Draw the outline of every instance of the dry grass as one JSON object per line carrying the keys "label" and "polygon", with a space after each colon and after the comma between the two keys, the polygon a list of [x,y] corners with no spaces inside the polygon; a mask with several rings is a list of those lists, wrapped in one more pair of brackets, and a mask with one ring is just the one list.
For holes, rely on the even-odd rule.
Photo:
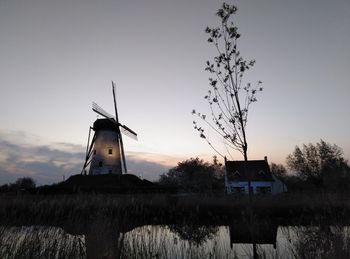
{"label": "dry grass", "polygon": [[[187,220],[192,218],[205,224],[215,219],[218,224],[223,223],[229,218],[240,218],[247,213],[248,198],[243,196],[237,197],[221,197],[192,195],[186,196],[174,196],[161,194],[127,195],[113,195],[84,194],[80,195],[64,195],[50,196],[26,195],[0,196],[0,221],[1,225],[31,224],[49,224],[59,225],[80,222],[88,222],[100,217],[109,218],[119,218],[119,220],[132,217],[143,223],[151,218],[157,223],[169,221],[175,221],[182,217]],[[307,218],[319,220],[345,220],[350,213],[350,198],[333,194],[298,194],[278,196],[255,196],[254,201],[254,213],[256,217],[261,218],[285,219],[289,222],[293,219]]]}

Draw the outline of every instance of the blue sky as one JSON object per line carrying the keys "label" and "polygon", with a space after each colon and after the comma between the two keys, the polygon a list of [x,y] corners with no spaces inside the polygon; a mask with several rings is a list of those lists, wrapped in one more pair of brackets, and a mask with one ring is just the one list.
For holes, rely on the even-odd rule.
{"label": "blue sky", "polygon": [[[139,142],[124,138],[130,170],[138,175],[143,174],[150,179],[155,179],[169,167],[186,158],[198,156],[209,159],[214,153],[192,128],[192,109],[207,113],[208,108],[203,97],[208,89],[208,74],[204,72],[205,61],[213,57],[214,51],[206,41],[204,29],[207,25],[215,26],[218,21],[214,14],[221,2],[212,0],[118,0],[60,0],[0,0],[0,106],[2,122],[0,126],[0,183],[5,183],[24,175],[31,175],[40,183],[51,183],[80,171],[89,127],[97,117],[90,109],[93,100],[112,113],[111,79],[116,82],[119,113],[121,121],[139,134]],[[286,155],[291,153],[296,145],[324,140],[342,147],[346,159],[350,159],[348,100],[350,89],[348,78],[350,63],[350,4],[348,0],[324,1],[316,0],[302,1],[258,0],[244,1],[233,1],[240,8],[235,20],[242,35],[239,47],[244,57],[256,59],[257,63],[247,77],[250,82],[262,80],[264,89],[257,102],[251,108],[248,126],[249,158],[262,159],[266,154],[271,162],[284,163]],[[212,139],[220,149],[221,140],[212,135]],[[234,159],[242,159],[239,154],[234,153]]]}

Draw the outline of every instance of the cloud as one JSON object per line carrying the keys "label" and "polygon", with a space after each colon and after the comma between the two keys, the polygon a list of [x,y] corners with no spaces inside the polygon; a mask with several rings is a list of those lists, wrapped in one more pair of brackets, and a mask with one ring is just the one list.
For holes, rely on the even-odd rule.
{"label": "cloud", "polygon": [[151,181],[155,181],[159,179],[159,176],[163,173],[167,172],[169,168],[169,166],[164,165],[154,162],[141,160],[134,157],[128,159],[128,155],[127,157],[127,161],[128,173],[135,174],[135,175],[140,177]]}
{"label": "cloud", "polygon": [[62,180],[63,176],[69,176],[80,172],[84,155],[83,149],[79,152],[75,152],[58,149],[55,145],[44,145],[39,141],[36,142],[32,136],[21,132],[11,132],[7,134],[1,131],[0,136],[0,183],[2,184],[15,181],[17,178],[27,176],[32,177],[39,184],[50,184]]}
{"label": "cloud", "polygon": [[[27,176],[32,177],[38,185],[49,184],[62,181],[63,177],[67,178],[72,175],[77,174],[81,172],[85,156],[85,146],[67,143],[46,143],[40,137],[17,131],[11,132],[0,131],[0,184],[10,183],[15,181],[17,178]],[[181,159],[176,157],[144,152],[127,152],[126,156],[128,172],[152,181],[157,180],[161,174],[167,172],[168,169],[176,164]]]}

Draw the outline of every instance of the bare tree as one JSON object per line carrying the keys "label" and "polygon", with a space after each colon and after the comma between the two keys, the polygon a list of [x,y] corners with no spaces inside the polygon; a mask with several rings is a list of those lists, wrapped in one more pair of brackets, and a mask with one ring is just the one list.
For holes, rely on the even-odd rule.
{"label": "bare tree", "polygon": [[[240,36],[238,29],[233,21],[233,16],[237,10],[236,6],[223,3],[222,8],[218,9],[216,14],[220,20],[220,26],[212,28],[208,27],[204,30],[209,35],[208,42],[213,45],[217,52],[212,61],[207,61],[205,70],[213,76],[209,78],[210,89],[204,98],[208,101],[210,112],[209,116],[193,110],[192,112],[200,121],[194,121],[194,127],[199,133],[202,138],[221,156],[224,156],[214,147],[207,134],[208,127],[204,128],[203,123],[221,136],[228,153],[230,149],[239,151],[243,156],[245,161],[249,160],[247,154],[248,147],[246,129],[249,108],[251,104],[257,101],[256,94],[263,89],[260,81],[253,85],[249,82],[245,83],[243,79],[246,72],[254,66],[256,60],[248,60],[243,58],[237,46]],[[251,193],[250,182],[249,180],[249,193]]]}

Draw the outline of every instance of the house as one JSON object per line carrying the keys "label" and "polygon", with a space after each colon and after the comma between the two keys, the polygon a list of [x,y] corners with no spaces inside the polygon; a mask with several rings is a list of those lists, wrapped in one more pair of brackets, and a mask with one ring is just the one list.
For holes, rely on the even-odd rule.
{"label": "house", "polygon": [[247,162],[243,161],[229,161],[225,160],[225,190],[227,194],[236,193],[244,193],[248,194],[248,183],[249,177],[251,180],[251,187],[254,194],[262,194],[269,193],[276,194],[286,192],[287,188],[284,182],[279,179],[271,173],[270,168],[267,161],[267,157],[263,160],[248,160]]}

